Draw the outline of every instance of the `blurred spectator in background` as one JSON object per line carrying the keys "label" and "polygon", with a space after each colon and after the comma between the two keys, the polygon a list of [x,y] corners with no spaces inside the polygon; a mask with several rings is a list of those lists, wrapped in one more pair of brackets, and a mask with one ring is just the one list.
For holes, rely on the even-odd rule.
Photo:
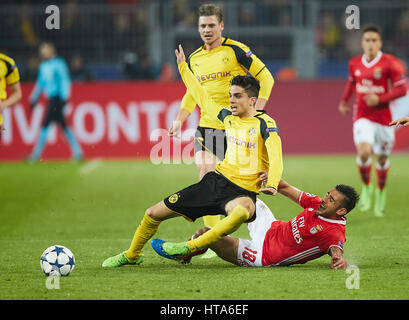
{"label": "blurred spectator in background", "polygon": [[277,80],[282,82],[285,81],[291,81],[296,79],[298,75],[297,76],[297,72],[294,68],[288,67],[284,67],[286,68],[279,69],[276,74],[276,76]]}
{"label": "blurred spectator in background", "polygon": [[27,63],[26,63],[21,75],[22,81],[34,81],[36,80],[38,67],[40,63],[40,58],[39,60],[38,55],[30,55],[27,60]]}
{"label": "blurred spectator in background", "polygon": [[151,80],[155,78],[154,68],[148,55],[144,54],[140,56],[134,52],[127,52],[123,55],[121,63],[124,76],[127,80],[133,79],[137,79],[141,80],[142,79]]}
{"label": "blurred spectator in background", "polygon": [[[403,12],[402,13],[397,21],[397,27],[396,25],[397,32],[395,32],[394,37],[394,44],[398,46],[396,51],[399,56],[403,56],[407,58],[409,58],[409,37],[408,39],[409,31],[409,10]],[[406,36],[401,36],[404,35]]]}
{"label": "blurred spectator in background", "polygon": [[79,54],[75,54],[72,58],[70,64],[71,81],[89,81],[94,80],[94,77],[90,69],[84,64],[84,60],[82,56]]}
{"label": "blurred spectator in background", "polygon": [[248,26],[257,25],[257,20],[255,7],[257,6],[253,3],[249,2],[244,3],[244,2],[240,5],[239,16],[239,24],[244,26]]}
{"label": "blurred spectator in background", "polygon": [[174,22],[177,28],[182,30],[191,28],[192,27],[197,27],[197,17],[195,8],[189,3],[189,0],[175,0],[173,4],[174,20]]}
{"label": "blurred spectator in background", "polygon": [[325,58],[335,58],[340,56],[340,51],[338,47],[340,40],[340,28],[336,25],[336,20],[332,12],[324,12],[322,16],[322,20],[318,24],[316,33],[317,37],[318,44],[321,50],[321,52]]}
{"label": "blurred spectator in background", "polygon": [[355,56],[360,54],[362,49],[361,48],[360,42],[361,38],[361,34],[360,30],[348,30],[344,32],[343,41],[344,45],[339,49],[342,50],[345,55],[351,56]]}
{"label": "blurred spectator in background", "polygon": [[32,22],[33,12],[34,8],[32,6],[29,2],[25,2],[21,7],[21,9],[19,12],[20,21],[21,25],[20,24],[21,31],[23,35],[23,38],[28,47],[35,48],[38,44],[38,39],[35,30],[34,23]]}
{"label": "blurred spectator in background", "polygon": [[174,67],[173,64],[169,63],[170,62],[166,62],[162,64],[160,79],[160,82],[167,83],[177,80],[177,75]]}
{"label": "blurred spectator in background", "polygon": [[31,155],[28,160],[31,161],[38,161],[46,144],[47,133],[50,124],[55,122],[61,126],[72,150],[73,155],[76,160],[82,160],[82,151],[73,134],[66,124],[63,112],[63,110],[70,96],[71,85],[70,80],[69,70],[65,60],[58,56],[55,48],[52,43],[47,42],[40,44],[39,53],[42,61],[39,67],[38,75],[36,83],[30,97],[30,105],[33,109],[43,91],[49,100],[47,113],[41,128],[40,135]]}

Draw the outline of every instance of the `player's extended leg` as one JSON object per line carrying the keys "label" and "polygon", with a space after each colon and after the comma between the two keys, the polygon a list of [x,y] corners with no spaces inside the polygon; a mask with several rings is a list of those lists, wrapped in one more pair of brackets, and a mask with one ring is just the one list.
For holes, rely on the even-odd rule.
{"label": "player's extended leg", "polygon": [[157,231],[161,222],[167,219],[179,216],[167,208],[163,201],[162,201],[147,209],[140,224],[136,230],[130,246],[128,250],[105,260],[102,265],[104,267],[118,267],[127,264],[140,264],[142,261],[142,249],[147,242]]}
{"label": "player's extended leg", "polygon": [[[218,160],[216,156],[212,153],[207,151],[197,151],[195,154],[195,162],[198,169],[199,175],[199,180],[201,180],[207,173],[211,171],[215,171]],[[209,227],[212,228],[220,219],[220,215],[208,215],[203,217],[203,222],[205,227]],[[216,255],[212,250],[208,250],[206,254],[201,257],[203,258],[207,258],[207,259],[215,257]]]}
{"label": "player's extended leg", "polygon": [[[208,172],[215,171],[218,160],[216,156],[212,153],[207,151],[197,151],[195,154],[195,162],[198,169],[199,176],[199,180],[201,180]],[[204,225],[208,227],[212,227],[220,220],[220,216],[214,215],[208,215],[210,216],[205,216],[203,217],[204,223]]]}
{"label": "player's extended leg", "polygon": [[56,102],[56,98],[51,98],[48,102],[48,106],[47,113],[44,119],[41,129],[39,137],[31,155],[28,160],[31,161],[38,161],[41,156],[41,155],[46,144],[47,135],[50,124],[56,121],[56,115],[58,111],[58,106]]}
{"label": "player's extended leg", "polygon": [[38,161],[41,156],[43,150],[45,146],[47,137],[48,129],[48,125],[46,125],[41,128],[39,136],[35,146],[30,157],[29,156],[29,160],[34,161]]}
{"label": "player's extended leg", "polygon": [[379,217],[383,217],[385,213],[386,201],[386,189],[385,189],[387,177],[390,165],[387,155],[376,155],[377,161],[375,167],[376,167],[377,183],[377,187],[375,191],[375,202],[374,211],[375,215]]}
{"label": "player's extended leg", "polygon": [[230,236],[224,236],[224,237],[217,241],[211,244],[210,247],[220,258],[228,262],[238,265],[237,260],[237,255],[239,240],[238,238],[234,238]]}
{"label": "player's extended leg", "polygon": [[210,247],[214,243],[222,238],[222,237],[232,233],[238,229],[240,225],[252,217],[255,211],[255,207],[254,203],[250,197],[243,196],[234,199],[228,202],[224,208],[228,216],[219,221],[215,226],[205,233],[197,238],[190,240],[186,242],[178,243],[164,242],[162,246],[163,251],[169,256],[181,256],[188,255],[193,252],[202,248]]}
{"label": "player's extended leg", "polygon": [[360,176],[363,183],[361,195],[360,196],[359,207],[361,211],[368,211],[371,207],[372,196],[373,190],[373,186],[371,183],[371,171],[372,167],[371,150],[371,144],[366,142],[358,143],[356,147],[357,149],[357,164],[359,171]]}
{"label": "player's extended leg", "polygon": [[[238,249],[239,239],[228,236],[224,236],[219,240],[211,244],[209,248],[210,248],[222,259],[228,262],[238,265],[237,260],[237,255]],[[202,235],[210,230],[207,226],[198,230],[192,238],[196,238]]]}
{"label": "player's extended leg", "polygon": [[74,135],[67,125],[66,124],[65,118],[63,112],[65,106],[64,102],[57,98],[58,99],[54,102],[57,106],[55,118],[56,122],[59,123],[67,139],[73,154],[74,159],[79,160],[83,159],[82,158],[82,151]]}

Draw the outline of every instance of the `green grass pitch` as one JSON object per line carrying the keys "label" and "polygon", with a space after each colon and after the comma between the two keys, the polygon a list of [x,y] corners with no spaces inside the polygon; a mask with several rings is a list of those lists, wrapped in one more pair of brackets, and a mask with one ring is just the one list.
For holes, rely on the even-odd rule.
{"label": "green grass pitch", "polygon": [[[154,165],[147,161],[111,161],[76,163],[41,163],[37,164],[9,163],[0,164],[0,299],[136,299],[140,300],[197,299],[269,300],[274,299],[408,299],[409,217],[408,201],[409,155],[393,155],[391,159],[390,175],[387,184],[388,200],[386,218],[376,218],[372,212],[361,213],[358,208],[348,214],[346,234],[345,257],[349,264],[357,266],[359,271],[359,289],[348,289],[346,285],[350,275],[343,270],[331,270],[329,255],[305,264],[274,268],[240,268],[216,258],[208,259],[194,258],[189,266],[158,257],[148,242],[144,252],[144,262],[139,266],[127,266],[116,269],[102,269],[101,264],[104,259],[127,249],[145,209],[176,191],[197,181],[197,173],[194,165]],[[323,195],[337,183],[353,184],[360,192],[361,186],[353,155],[339,156],[284,156],[284,179],[307,192]],[[40,268],[40,256],[44,249],[55,244],[65,245],[75,253],[76,266],[71,276],[60,279],[60,290],[49,290],[46,286],[46,278]],[[202,226],[202,220],[190,223],[181,217],[162,223],[155,237],[182,242]],[[289,220],[302,211],[298,206],[280,195],[273,197],[261,195],[279,220]],[[240,237],[248,237],[247,228],[243,226],[232,235]]]}

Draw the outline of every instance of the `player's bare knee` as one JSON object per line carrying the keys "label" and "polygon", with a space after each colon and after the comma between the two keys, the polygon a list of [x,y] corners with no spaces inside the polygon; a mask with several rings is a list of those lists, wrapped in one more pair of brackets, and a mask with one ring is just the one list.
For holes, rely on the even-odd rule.
{"label": "player's bare knee", "polygon": [[165,217],[160,213],[158,207],[157,209],[157,205],[156,205],[147,209],[145,213],[151,218],[154,220],[159,221],[161,221],[165,219]]}
{"label": "player's bare knee", "polygon": [[362,144],[358,146],[358,151],[357,149],[358,156],[360,159],[362,163],[366,163],[371,156],[371,148],[369,144]]}
{"label": "player's bare knee", "polygon": [[155,219],[155,212],[154,207],[149,207],[151,208],[148,208],[145,212],[150,218]]}
{"label": "player's bare knee", "polygon": [[377,163],[382,167],[384,167],[387,162],[388,158],[385,156],[377,156]]}
{"label": "player's bare knee", "polygon": [[361,150],[358,154],[359,157],[362,163],[366,163],[367,162],[371,155],[370,151],[366,150]]}
{"label": "player's bare knee", "polygon": [[244,201],[241,201],[240,204],[241,205],[249,212],[250,216],[250,217],[254,214],[255,210],[255,206],[253,201],[249,198],[244,198]]}
{"label": "player's bare knee", "polygon": [[215,166],[211,165],[201,164],[197,164],[199,174],[199,178],[200,180],[208,173],[215,170]]}

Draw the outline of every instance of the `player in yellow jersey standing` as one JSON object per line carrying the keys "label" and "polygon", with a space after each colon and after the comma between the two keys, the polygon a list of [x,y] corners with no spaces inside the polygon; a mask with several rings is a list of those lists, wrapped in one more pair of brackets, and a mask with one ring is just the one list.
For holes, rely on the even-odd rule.
{"label": "player in yellow jersey standing", "polygon": [[[2,113],[5,109],[14,105],[21,100],[22,96],[22,91],[21,89],[19,72],[14,60],[6,55],[0,52],[0,137],[1,139],[2,126],[3,122]],[[10,90],[10,94],[7,98],[7,86]]]}
{"label": "player in yellow jersey standing", "polygon": [[[281,142],[275,121],[263,111],[256,111],[255,106],[260,88],[258,81],[254,77],[239,75],[234,77],[231,82],[231,87],[229,91],[229,107],[223,108],[218,112],[219,107],[200,84],[187,65],[182,47],[175,51],[179,71],[188,90],[192,95],[197,104],[216,114],[218,120],[226,126],[227,147],[224,160],[216,165],[216,170],[207,173],[199,182],[172,194],[146,210],[145,214],[135,233],[130,246],[128,250],[105,260],[101,266],[106,267],[118,267],[128,264],[140,264],[142,260],[142,249],[149,240],[157,231],[161,222],[171,218],[182,216],[192,221],[207,214],[218,215],[222,214],[227,217],[219,221],[203,235],[183,243],[172,243],[157,239],[152,241],[152,246],[157,253],[169,259],[183,259],[187,256],[195,253],[238,229],[242,223],[251,221],[254,217],[256,197],[259,192],[276,195],[283,170]],[[260,174],[263,170],[267,172],[267,180],[263,188],[260,179]]]}
{"label": "player in yellow jersey standing", "polygon": [[[195,160],[199,173],[199,181],[207,173],[215,170],[217,162],[223,160],[226,146],[224,126],[217,118],[218,112],[225,106],[229,106],[229,98],[228,94],[232,78],[238,75],[244,75],[248,72],[258,80],[260,85],[260,92],[255,106],[257,110],[263,110],[270,95],[274,82],[272,75],[260,59],[253,54],[249,47],[241,43],[222,36],[222,32],[224,28],[223,15],[222,9],[212,4],[203,4],[198,11],[198,30],[204,44],[190,55],[187,62],[190,69],[218,106],[217,112],[212,112],[201,105],[201,118],[195,136],[194,146]],[[182,100],[181,108],[175,120],[169,130],[169,135],[174,136],[178,134],[183,123],[195,109],[196,103],[191,94],[187,91]],[[209,227],[213,227],[220,216],[204,216],[204,224]]]}

